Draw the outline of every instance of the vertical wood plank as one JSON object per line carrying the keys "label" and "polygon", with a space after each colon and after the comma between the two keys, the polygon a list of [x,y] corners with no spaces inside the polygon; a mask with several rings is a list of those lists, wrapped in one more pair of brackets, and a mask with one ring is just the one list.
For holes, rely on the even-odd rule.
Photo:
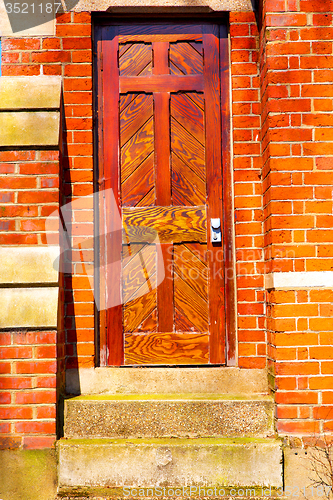
{"label": "vertical wood plank", "polygon": [[167,206],[171,205],[171,184],[170,161],[170,93],[154,93],[154,130],[155,144],[154,142],[155,154],[156,198],[156,204],[160,206]]}
{"label": "vertical wood plank", "polygon": [[[120,204],[119,125],[119,80],[118,57],[118,26],[104,27],[105,37],[102,42],[103,62],[103,125],[104,129],[103,146],[105,184],[105,190],[112,189],[118,210],[112,210],[113,204],[109,196],[105,198],[106,220],[106,242],[107,252],[106,259],[107,303],[108,307],[106,317],[108,360],[108,365],[122,365],[124,356],[123,350],[121,287],[121,270],[122,236],[119,230]],[[118,262],[120,265],[111,265]]]}
{"label": "vertical wood plank", "polygon": [[[94,278],[94,295],[96,300],[96,292],[98,295],[100,308],[98,312],[95,306],[95,362],[96,366],[107,366],[107,349],[105,297],[106,291],[105,273],[100,271],[105,267],[106,258],[105,254],[106,250],[104,234],[105,230],[105,208],[102,202],[103,198],[99,195],[98,202],[94,208],[95,214],[96,231],[99,236],[95,240],[96,244],[94,249],[95,253],[96,270]],[[97,87],[98,91],[95,95],[97,110],[98,125],[94,132],[96,141],[98,145],[98,160],[97,164],[98,170],[97,174],[98,192],[101,193],[104,189],[103,137],[102,131],[103,129],[103,78],[102,55],[102,39],[103,27],[97,30],[95,39],[97,60]]]}
{"label": "vertical wood plank", "polygon": [[153,74],[158,75],[165,75],[169,74],[169,42],[153,42]]}
{"label": "vertical wood plank", "polygon": [[163,258],[162,262],[158,262],[157,272],[160,273],[164,272],[164,278],[157,289],[157,298],[158,320],[158,332],[172,332],[174,328],[174,307],[173,274],[173,246],[169,244],[161,244],[161,251]]}
{"label": "vertical wood plank", "polygon": [[[156,205],[161,206],[171,206],[171,197],[170,126],[170,93],[164,92],[162,93],[154,93],[154,103],[155,107],[154,112],[155,134],[155,163]],[[161,332],[172,332],[174,323],[173,273],[172,269],[173,265],[173,260],[172,256],[173,250],[172,245],[166,244],[161,244],[162,261],[157,263],[158,283],[163,272],[164,278],[157,289],[158,331]],[[154,60],[153,75],[165,75],[169,74],[169,42],[153,42],[153,56]]]}
{"label": "vertical wood plank", "polygon": [[[222,165],[221,132],[220,88],[219,67],[220,63],[219,56],[219,27],[215,25],[203,25],[203,42],[205,59],[204,64],[204,83],[206,104],[205,108],[206,124],[206,161],[207,183],[207,225],[209,229],[211,218],[220,218],[222,224]],[[210,240],[210,232],[208,228],[208,240],[207,244],[209,260],[209,306],[210,328],[210,363],[217,364],[225,362],[225,323],[224,300],[224,277],[223,260],[221,256],[222,244],[213,244]]]}
{"label": "vertical wood plank", "polygon": [[236,310],[235,312],[236,297],[234,265],[233,234],[233,213],[232,192],[230,188],[233,182],[231,166],[230,149],[230,96],[229,63],[228,32],[226,26],[220,25],[220,70],[221,92],[222,143],[223,196],[224,232],[225,288],[226,340],[226,362],[228,366],[236,366],[237,361],[236,356]]}

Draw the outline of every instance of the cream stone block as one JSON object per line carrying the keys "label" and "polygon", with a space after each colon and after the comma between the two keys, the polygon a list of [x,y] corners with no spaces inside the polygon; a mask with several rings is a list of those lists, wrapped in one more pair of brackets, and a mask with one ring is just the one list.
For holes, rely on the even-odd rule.
{"label": "cream stone block", "polygon": [[116,367],[82,368],[78,369],[70,369],[66,371],[66,387],[69,394],[195,394],[268,394],[269,390],[266,369],[241,369],[234,367],[222,367],[204,368],[196,367],[186,368],[150,367],[138,368],[126,367]]}
{"label": "cream stone block", "polygon": [[28,109],[31,108],[35,109],[42,108],[60,110],[61,82],[61,77],[55,76],[36,76],[34,77],[0,77],[0,110]]}
{"label": "cream stone block", "polygon": [[59,143],[60,112],[0,112],[0,146],[53,146],[58,147]]}
{"label": "cream stone block", "polygon": [[218,12],[229,11],[253,11],[253,4],[251,0],[80,0],[72,10],[77,11],[99,11],[120,12],[123,8],[127,9],[131,8],[131,12],[144,12],[149,13],[151,7],[154,7],[154,12],[164,12],[168,11],[172,12],[179,11],[177,12],[214,11]]}
{"label": "cream stone block", "polygon": [[[30,27],[21,31],[15,31],[14,33],[5,7],[5,3],[11,3],[14,7],[15,0],[0,0],[0,36],[25,37],[44,35],[51,36],[55,34],[55,20],[53,19],[49,20],[49,16],[46,16],[45,13],[38,13],[38,21],[35,13],[32,22],[33,26]],[[36,10],[41,2],[35,2]],[[23,9],[22,1],[18,4]]]}
{"label": "cream stone block", "polygon": [[265,289],[287,289],[292,290],[298,288],[328,288],[333,289],[333,271],[307,271],[303,272],[284,272],[270,273],[265,275]]}
{"label": "cream stone block", "polygon": [[0,288],[0,328],[33,327],[57,327],[58,288],[59,287],[40,287],[36,288]]}
{"label": "cream stone block", "polygon": [[60,251],[59,246],[33,247],[35,246],[23,247],[0,247],[0,284],[31,284],[36,283],[40,284],[44,283],[49,284],[49,283],[58,284],[58,272],[53,265],[59,255]]}

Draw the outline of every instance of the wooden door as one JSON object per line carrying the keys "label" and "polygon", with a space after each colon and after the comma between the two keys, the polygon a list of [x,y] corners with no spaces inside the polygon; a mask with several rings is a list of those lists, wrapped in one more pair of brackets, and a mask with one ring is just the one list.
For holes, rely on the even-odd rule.
{"label": "wooden door", "polygon": [[[220,41],[226,42],[226,27],[213,24],[118,24],[102,27],[99,31],[97,46],[99,66],[100,124],[100,189],[112,188],[118,211],[110,210],[107,198],[101,220],[108,233],[102,253],[105,263],[119,261],[119,266],[106,266],[105,291],[110,306],[102,317],[101,327],[102,363],[113,365],[184,365],[223,364],[225,360],[225,323],[224,236],[221,243],[211,242],[210,220],[218,217],[223,224],[222,128],[223,100],[228,96],[221,94],[221,71],[226,69],[227,61],[221,61]],[[121,216],[124,232],[116,231],[116,219]]]}

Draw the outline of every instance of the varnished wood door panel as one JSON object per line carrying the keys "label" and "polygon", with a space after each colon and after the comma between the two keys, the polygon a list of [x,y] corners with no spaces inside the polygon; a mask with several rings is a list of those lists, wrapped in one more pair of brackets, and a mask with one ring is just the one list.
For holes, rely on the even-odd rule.
{"label": "varnished wood door panel", "polygon": [[[123,305],[109,308],[105,322],[108,341],[108,361],[110,365],[165,364],[222,364],[225,360],[224,265],[223,244],[213,244],[210,238],[210,218],[220,218],[223,222],[222,199],[222,173],[220,69],[220,27],[213,24],[151,24],[126,25],[126,23],[102,28],[97,48],[103,61],[102,92],[104,109],[115,124],[103,131],[103,151],[110,148],[107,164],[103,158],[105,176],[116,191],[116,198],[124,229],[121,239],[110,233],[106,244],[114,258],[121,249],[119,270],[108,274],[105,287],[119,289]],[[111,85],[108,79],[111,74],[116,76]]]}

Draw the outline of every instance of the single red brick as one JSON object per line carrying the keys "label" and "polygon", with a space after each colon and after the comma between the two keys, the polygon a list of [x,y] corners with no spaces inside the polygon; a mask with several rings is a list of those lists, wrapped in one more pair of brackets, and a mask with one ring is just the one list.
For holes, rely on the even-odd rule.
{"label": "single red brick", "polygon": [[300,13],[290,14],[282,13],[280,14],[270,14],[266,15],[266,20],[267,26],[271,27],[284,26],[307,26],[307,18],[306,14]]}
{"label": "single red brick", "polygon": [[11,395],[10,393],[6,393],[2,392],[1,394],[0,392],[0,404],[10,404],[11,402]]}
{"label": "single red brick", "polygon": [[0,346],[6,346],[11,344],[12,335],[11,333],[1,332],[0,337]]}
{"label": "single red brick", "polygon": [[55,388],[56,386],[56,377],[54,376],[50,376],[46,377],[36,377],[36,384],[38,388]]}
{"label": "single red brick", "polygon": [[65,25],[57,24],[56,27],[56,36],[59,37],[86,37],[84,36],[90,37],[91,35],[91,25],[88,24],[84,25],[70,25],[72,24]]}
{"label": "single red brick", "polygon": [[72,17],[72,12],[68,12],[64,13],[57,13],[56,18],[56,22],[59,23],[71,23]]}
{"label": "single red brick", "polygon": [[38,38],[3,38],[2,43],[2,49],[3,51],[14,50],[36,50],[40,49],[40,39]]}
{"label": "single red brick", "polygon": [[242,368],[265,368],[266,364],[266,358],[264,357],[253,357],[243,358],[239,357],[239,367]]}
{"label": "single red brick", "polygon": [[275,396],[276,403],[281,404],[318,404],[318,394],[312,391],[282,392],[278,391]]}
{"label": "single red brick", "polygon": [[1,347],[0,350],[0,359],[6,359],[6,360],[10,359],[31,358],[32,356],[32,348],[30,347],[17,347],[12,346],[8,347]]}
{"label": "single red brick", "polygon": [[43,161],[55,161],[59,160],[59,152],[57,151],[40,151],[40,160]]}
{"label": "single red brick", "polygon": [[61,64],[57,64],[59,65],[44,65],[43,68],[43,74],[46,75],[58,75],[58,76],[62,75],[62,68]]}
{"label": "single red brick", "polygon": [[56,409],[55,405],[51,406],[42,406],[37,408],[37,419],[46,419],[55,418],[56,416]]}
{"label": "single red brick", "polygon": [[64,38],[62,42],[63,42],[63,49],[66,50],[91,49],[91,38],[87,37],[85,38]]}
{"label": "single red brick", "polygon": [[47,50],[49,51],[41,52],[32,52],[31,55],[31,62],[40,63],[65,62],[70,62],[71,60],[71,55],[69,52],[65,51],[53,51]]}
{"label": "single red brick", "polygon": [[56,428],[55,421],[37,421],[39,422],[33,421],[25,421],[27,422],[22,421],[15,424],[15,432],[19,433],[30,434],[55,434]]}
{"label": "single red brick", "polygon": [[[0,374],[10,374],[11,372],[11,364],[9,362],[7,363],[3,361],[1,361],[0,364]],[[1,395],[0,393],[0,397],[1,399]]]}
{"label": "single red brick", "polygon": [[36,76],[40,74],[40,69],[39,65],[14,65],[8,66],[4,64],[2,68],[2,75],[5,76]]}
{"label": "single red brick", "polygon": [[0,244],[7,245],[30,245],[32,244],[37,245],[38,243],[37,236],[36,234],[32,235],[14,234],[4,234],[0,235]]}
{"label": "single red brick", "polygon": [[3,53],[2,56],[2,62],[3,64],[10,63],[18,63],[19,61],[19,52],[10,52],[8,53]]}
{"label": "single red brick", "polygon": [[74,23],[78,23],[85,24],[85,23],[90,24],[91,22],[91,13],[87,12],[75,12],[73,13],[74,17]]}
{"label": "single red brick", "polygon": [[40,361],[30,362],[15,362],[16,368],[16,373],[21,374],[31,374],[56,373],[56,361]]}
{"label": "single red brick", "polygon": [[12,437],[8,436],[6,437],[2,436],[1,438],[0,436],[0,450],[9,449],[19,449],[21,445],[22,439],[21,437]]}
{"label": "single red brick", "polygon": [[35,352],[35,356],[38,358],[44,359],[47,358],[55,358],[56,356],[56,347],[55,345],[52,345],[48,346],[40,346],[36,347]]}
{"label": "single red brick", "polygon": [[319,430],[319,422],[303,421],[287,422],[283,422],[279,420],[276,425],[277,425],[277,429],[279,433],[285,433],[290,434],[288,433],[305,434],[318,434]]}
{"label": "single red brick", "polygon": [[56,403],[56,390],[48,391],[34,390],[32,391],[25,391],[27,392],[20,391],[15,394],[15,404],[47,404]]}
{"label": "single red brick", "polygon": [[26,449],[36,449],[53,448],[55,442],[56,436],[23,436],[23,448]]}
{"label": "single red brick", "polygon": [[49,203],[54,203],[59,201],[59,196],[58,192],[47,192],[38,191],[34,192],[19,192],[18,195],[18,203],[36,203],[38,200],[38,204]]}
{"label": "single red brick", "polygon": [[54,50],[58,50],[61,48],[60,43],[60,39],[56,38],[42,38],[42,49]]}
{"label": "single red brick", "polygon": [[10,423],[4,422],[2,423],[0,423],[0,433],[3,434],[9,434],[10,432],[10,427],[11,427]]}
{"label": "single red brick", "polygon": [[332,14],[327,12],[328,13],[322,14],[313,14],[313,24],[315,25],[326,26],[330,26],[332,23]]}
{"label": "single red brick", "polygon": [[13,407],[2,407],[4,408],[0,408],[0,419],[31,419],[32,417],[32,408],[26,407],[21,408]]}
{"label": "single red brick", "polygon": [[307,12],[329,12],[333,9],[333,4],[332,0],[327,0],[324,2],[321,0],[300,0],[300,11]]}

